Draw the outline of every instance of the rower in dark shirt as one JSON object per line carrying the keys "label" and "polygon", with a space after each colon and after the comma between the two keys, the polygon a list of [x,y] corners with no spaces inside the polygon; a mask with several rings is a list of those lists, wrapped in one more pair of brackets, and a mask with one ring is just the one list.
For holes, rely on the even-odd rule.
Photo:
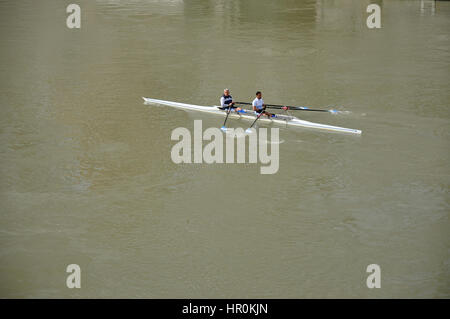
{"label": "rower in dark shirt", "polygon": [[241,108],[235,106],[235,102],[234,102],[229,90],[230,89],[224,89],[224,94],[221,96],[220,101],[220,109],[224,110],[228,110],[228,108],[230,108],[235,111],[241,111]]}

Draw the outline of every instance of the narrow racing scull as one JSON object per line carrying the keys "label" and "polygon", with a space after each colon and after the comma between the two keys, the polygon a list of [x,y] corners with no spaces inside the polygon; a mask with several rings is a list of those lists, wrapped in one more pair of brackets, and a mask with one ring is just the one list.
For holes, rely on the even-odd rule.
{"label": "narrow racing scull", "polygon": [[[276,116],[270,118],[262,117],[258,120],[259,122],[272,123],[289,126],[300,127],[345,133],[358,134],[362,134],[361,130],[340,127],[317,123],[306,121],[293,116],[284,115],[280,114],[276,114]],[[227,116],[227,110],[222,110],[217,106],[203,106],[155,99],[143,97],[145,104],[156,104],[168,106],[190,111],[197,111],[225,116]],[[231,112],[228,116],[231,118],[238,119],[242,118],[253,122],[258,116],[251,111],[246,110],[242,112]]]}

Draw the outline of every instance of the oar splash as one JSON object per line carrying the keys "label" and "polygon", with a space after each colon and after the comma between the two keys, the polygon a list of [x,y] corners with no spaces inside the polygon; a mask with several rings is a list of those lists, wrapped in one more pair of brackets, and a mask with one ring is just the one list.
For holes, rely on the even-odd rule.
{"label": "oar splash", "polygon": [[225,125],[229,116],[229,115],[231,112],[232,107],[230,106],[229,105],[228,109],[225,119],[225,120],[222,127],[221,128],[222,131],[226,132],[227,130],[226,126]]}
{"label": "oar splash", "polygon": [[262,111],[256,118],[249,128],[248,129],[247,128],[245,132],[249,134],[250,133],[252,133],[252,128],[257,121],[263,114],[264,112]]}

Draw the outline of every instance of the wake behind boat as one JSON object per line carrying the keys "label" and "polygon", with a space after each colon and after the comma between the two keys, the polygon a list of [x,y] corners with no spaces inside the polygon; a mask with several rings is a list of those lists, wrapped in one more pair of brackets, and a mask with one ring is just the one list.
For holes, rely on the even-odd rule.
{"label": "wake behind boat", "polygon": [[[280,114],[276,114],[275,117],[265,118],[261,118],[257,121],[268,123],[273,123],[287,126],[300,127],[345,133],[358,134],[362,134],[361,130],[347,128],[305,121],[293,116],[284,115]],[[227,116],[227,111],[221,109],[217,106],[203,106],[169,101],[149,98],[143,97],[145,104],[155,104],[168,106],[186,110],[215,114],[223,116]],[[231,112],[229,115],[230,118],[250,120],[254,122],[257,117],[253,112],[247,110],[243,110],[239,112]]]}

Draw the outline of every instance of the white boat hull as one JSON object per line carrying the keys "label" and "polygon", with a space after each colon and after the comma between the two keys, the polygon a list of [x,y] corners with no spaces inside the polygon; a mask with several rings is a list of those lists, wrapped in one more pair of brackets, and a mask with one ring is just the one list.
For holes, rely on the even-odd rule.
{"label": "white boat hull", "polygon": [[[277,114],[277,117],[273,118],[262,117],[257,121],[268,123],[274,123],[287,126],[292,126],[301,127],[324,130],[344,133],[361,134],[361,130],[340,127],[317,123],[302,120],[294,117]],[[202,106],[182,103],[162,100],[154,99],[143,97],[146,104],[157,104],[164,105],[186,110],[197,111],[225,116],[226,116],[226,111],[218,109],[218,106]],[[254,121],[257,116],[251,112],[241,113],[231,112],[228,118],[244,119]]]}

